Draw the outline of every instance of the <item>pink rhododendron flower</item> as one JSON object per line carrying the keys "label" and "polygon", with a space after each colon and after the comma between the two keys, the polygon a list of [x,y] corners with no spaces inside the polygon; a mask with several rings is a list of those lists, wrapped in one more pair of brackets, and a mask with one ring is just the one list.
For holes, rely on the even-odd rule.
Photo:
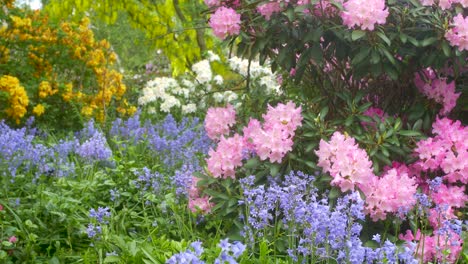
{"label": "pink rhododendron flower", "polygon": [[17,237],[13,236],[11,236],[8,241],[11,243],[16,243],[18,241]]}
{"label": "pink rhododendron flower", "polygon": [[262,126],[260,122],[256,119],[251,118],[247,126],[243,128],[244,140],[244,145],[247,149],[251,151],[255,151],[255,147],[254,143],[253,138],[260,133],[262,133]]}
{"label": "pink rhododendron flower", "polygon": [[191,198],[199,197],[200,195],[200,191],[197,185],[198,181],[200,180],[200,178],[192,176],[191,183],[191,184],[188,190],[188,196]]}
{"label": "pink rhododendron flower", "polygon": [[282,159],[286,154],[288,152],[292,150],[293,142],[292,137],[282,124],[276,124],[270,127],[266,130],[263,129],[255,131],[256,133],[252,135],[252,139],[255,151],[261,160],[266,160],[267,158],[272,162],[281,163]]}
{"label": "pink rhododendron flower", "polygon": [[190,199],[189,200],[188,206],[191,212],[195,213],[199,212],[205,214],[209,213],[214,205],[213,203],[210,203],[210,197],[204,196],[206,197]]}
{"label": "pink rhododendron flower", "polygon": [[436,230],[441,227],[442,223],[445,221],[458,218],[454,215],[452,208],[448,207],[447,210],[443,210],[434,208],[429,209],[429,213],[428,218],[430,225]]}
{"label": "pink rhododendron flower", "polygon": [[269,159],[272,162],[280,163],[287,152],[292,151],[293,139],[297,127],[301,126],[302,119],[301,110],[301,106],[297,107],[293,102],[289,102],[286,104],[279,103],[276,107],[269,106],[267,113],[263,115],[264,121],[263,127],[261,126],[259,120],[251,119],[248,126],[244,130],[244,141],[250,150],[254,150],[261,160]]}
{"label": "pink rhododendron flower", "polygon": [[303,118],[301,114],[302,110],[300,106],[296,108],[296,106],[293,102],[289,101],[288,103],[284,104],[280,103],[275,107],[270,106],[269,104],[267,113],[263,115],[264,121],[265,119],[264,125],[264,129],[267,130],[277,125],[281,124],[286,133],[293,136],[295,131],[301,124]]}
{"label": "pink rhododendron flower", "polygon": [[280,4],[277,2],[270,2],[268,3],[262,4],[257,7],[257,11],[263,16],[264,16],[266,20],[270,20],[272,14],[279,12],[282,10]]}
{"label": "pink rhododendron flower", "polygon": [[452,28],[447,31],[445,35],[445,38],[449,41],[450,45],[454,46],[458,46],[459,51],[468,50],[468,17],[463,17],[462,14],[459,14],[453,18],[453,22],[451,23],[452,27]]}
{"label": "pink rhododendron flower", "polygon": [[332,4],[332,2],[337,3],[342,5],[343,4],[343,0],[335,0],[337,1],[329,0],[320,0],[314,5],[314,9],[313,14],[316,16],[320,17],[324,16],[330,18],[335,16],[339,14],[339,10],[336,6]]}
{"label": "pink rhododendron flower", "polygon": [[231,8],[223,7],[219,7],[211,17],[209,23],[210,26],[213,30],[214,35],[221,39],[225,39],[229,35],[234,35],[239,34],[240,30],[240,26],[241,18],[240,14],[237,14],[235,10]]}
{"label": "pink rhododendron flower", "polygon": [[438,78],[435,73],[431,68],[427,68],[418,73],[416,73],[414,78],[414,82],[419,91],[428,97],[443,105],[443,109],[441,109],[441,114],[447,115],[456,105],[456,102],[460,94],[455,92],[455,81],[448,83],[445,78]]}
{"label": "pink rhododendron flower", "polygon": [[[369,107],[364,113],[363,111],[363,115],[368,116],[372,118],[377,117],[382,121],[380,122],[384,122],[386,117],[388,116],[381,108],[373,107]],[[365,121],[361,122],[361,125],[365,127],[371,127],[375,128],[376,126],[375,122],[363,122]]]}
{"label": "pink rhododendron flower", "polygon": [[[416,254],[419,258],[423,258],[424,264],[432,261],[435,259],[440,261],[442,260],[449,261],[446,263],[454,263],[457,259],[462,249],[462,241],[459,235],[451,231],[449,234],[437,234],[435,230],[433,236],[422,234],[418,228],[415,237],[410,230],[407,230],[405,235],[401,234],[399,235],[399,239],[409,242],[415,243],[419,244],[416,247]],[[444,254],[449,251],[448,255]]]}
{"label": "pink rhododendron flower", "polygon": [[430,195],[435,204],[440,205],[445,205],[451,208],[456,207],[463,208],[468,200],[468,196],[464,194],[465,190],[465,186],[457,187],[459,186],[448,186],[444,184],[441,184],[435,193],[433,191]]}
{"label": "pink rhododendron flower", "polygon": [[227,177],[235,178],[235,168],[242,165],[242,161],[244,145],[244,139],[236,133],[233,137],[227,138],[222,136],[216,150],[210,149],[209,154],[209,158],[206,160],[207,162],[209,172],[216,178],[229,178]]}
{"label": "pink rhododendron flower", "polygon": [[218,6],[220,5],[220,1],[222,0],[204,0],[205,4],[210,7]]}
{"label": "pink rhododendron flower", "polygon": [[408,174],[404,173],[399,174],[396,169],[389,169],[382,177],[374,179],[372,188],[364,188],[363,191],[366,196],[366,210],[374,221],[383,220],[386,218],[387,213],[397,213],[401,211],[407,211],[413,207],[416,202],[414,195],[417,193],[417,185],[415,179],[409,177]]}
{"label": "pink rhododendron flower", "polygon": [[218,107],[220,108],[209,108],[206,115],[205,120],[205,129],[209,138],[213,140],[218,140],[221,135],[225,135],[229,134],[231,128],[235,123],[236,113],[234,108],[231,104],[224,108]]}
{"label": "pink rhododendron flower", "polygon": [[359,26],[363,30],[374,30],[375,24],[385,24],[387,16],[389,15],[389,11],[385,5],[385,0],[350,0],[343,3],[344,10],[341,14],[343,21],[344,25],[348,26],[348,28],[352,28],[355,26]]}
{"label": "pink rhododendron flower", "polygon": [[447,118],[437,118],[432,131],[436,136],[419,141],[416,145],[415,152],[418,156],[420,160],[415,163],[424,170],[436,171],[440,169],[446,174],[443,178],[452,183],[459,181],[464,184],[468,183],[468,127],[462,126],[460,121],[453,121]]}
{"label": "pink rhododendron flower", "polygon": [[365,150],[359,148],[354,139],[354,138],[343,135],[339,132],[335,132],[332,136],[329,142],[321,140],[319,145],[319,149],[315,152],[318,157],[318,166],[322,167],[323,171],[329,173],[333,178],[331,184],[340,187],[342,192],[345,192],[349,190],[354,190],[356,185],[359,185],[363,191],[371,188],[375,176],[372,169],[372,164]]}

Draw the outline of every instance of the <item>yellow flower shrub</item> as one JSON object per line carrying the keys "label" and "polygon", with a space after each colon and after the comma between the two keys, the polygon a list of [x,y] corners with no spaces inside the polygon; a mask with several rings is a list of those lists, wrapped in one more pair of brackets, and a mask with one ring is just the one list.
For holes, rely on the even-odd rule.
{"label": "yellow flower shrub", "polygon": [[33,109],[33,111],[34,115],[38,116],[42,116],[40,115],[44,114],[45,110],[44,106],[41,104],[37,104]]}
{"label": "yellow flower shrub", "polygon": [[0,91],[6,92],[8,99],[8,106],[5,111],[7,115],[14,120],[18,125],[21,118],[25,115],[27,111],[27,107],[29,103],[29,99],[23,86],[21,86],[19,81],[16,77],[5,75],[0,78]]}
{"label": "yellow flower shrub", "polygon": [[[77,23],[64,21],[57,23],[50,22],[48,17],[39,11],[32,12],[19,9],[13,6],[13,1],[0,0],[4,4],[4,8],[0,10],[0,21],[5,21],[6,25],[0,25],[0,76],[9,76],[1,79],[5,83],[16,81],[17,85],[9,84],[12,88],[1,90],[8,94],[9,109],[4,109],[0,103],[0,119],[2,119],[2,112],[18,123],[24,117],[28,115],[29,99],[35,107],[29,110],[29,115],[40,116],[44,114],[50,119],[54,119],[53,115],[69,121],[72,121],[63,115],[74,115],[78,113],[87,118],[94,118],[100,121],[105,121],[106,117],[113,111],[122,115],[130,115],[137,111],[135,107],[128,104],[125,98],[127,89],[124,83],[122,74],[115,70],[113,66],[117,59],[116,55],[111,49],[110,43],[105,40],[96,40],[90,26],[90,22],[87,17]],[[46,114],[44,105],[48,105]]]}

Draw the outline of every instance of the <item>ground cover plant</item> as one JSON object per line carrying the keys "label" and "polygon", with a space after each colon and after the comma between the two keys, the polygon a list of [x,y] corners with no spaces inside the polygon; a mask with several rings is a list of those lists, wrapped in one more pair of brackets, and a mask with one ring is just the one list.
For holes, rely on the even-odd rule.
{"label": "ground cover plant", "polygon": [[[43,9],[34,11],[11,0],[0,0],[0,63],[0,255],[0,263],[376,263],[468,263],[468,194],[467,59],[468,41],[466,1],[421,1],[235,0],[157,1],[125,0],[114,6],[108,0],[94,7],[89,1],[42,1]],[[146,38],[141,51],[125,37]]]}

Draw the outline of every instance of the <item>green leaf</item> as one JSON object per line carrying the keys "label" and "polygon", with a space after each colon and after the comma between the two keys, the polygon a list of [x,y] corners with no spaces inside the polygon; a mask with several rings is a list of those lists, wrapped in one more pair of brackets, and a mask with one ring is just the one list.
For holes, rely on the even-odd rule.
{"label": "green leaf", "polygon": [[151,256],[151,255],[145,248],[141,248],[141,249],[146,256],[151,262],[151,263],[156,264],[160,263],[159,262]]}
{"label": "green leaf", "polygon": [[391,44],[391,42],[389,38],[382,32],[378,32],[376,33],[389,47]]}
{"label": "green leaf", "polygon": [[446,57],[450,57],[451,53],[451,49],[446,41],[443,41],[441,45],[442,47],[443,52]]}
{"label": "green leaf", "polygon": [[245,163],[244,167],[248,169],[252,169],[257,168],[260,164],[260,160],[256,157],[250,159]]}
{"label": "green leaf", "polygon": [[430,37],[428,38],[427,38],[421,41],[421,46],[424,47],[428,46],[438,41],[438,38],[434,37]]}
{"label": "green leaf", "polygon": [[364,47],[353,57],[352,62],[353,65],[359,64],[361,62],[369,55],[370,51],[370,49],[366,47]]}
{"label": "green leaf", "polygon": [[366,31],[358,30],[354,30],[351,35],[351,39],[354,41],[359,39],[365,36],[366,35]]}
{"label": "green leaf", "polygon": [[106,256],[105,260],[104,258],[104,263],[115,263],[120,261],[122,259],[118,256]]}
{"label": "green leaf", "polygon": [[407,136],[412,137],[421,136],[421,133],[417,131],[409,130],[401,130],[400,129],[399,134],[403,136]]}
{"label": "green leaf", "polygon": [[408,38],[408,36],[406,34],[402,33],[400,35],[400,39],[403,44],[405,44],[407,42]]}
{"label": "green leaf", "polygon": [[421,130],[423,122],[423,120],[422,119],[418,119],[413,126],[412,130],[418,131]]}
{"label": "green leaf", "polygon": [[271,164],[270,167],[270,173],[272,177],[273,175],[273,177],[277,175],[281,166],[280,164]]}
{"label": "green leaf", "polygon": [[328,106],[326,106],[320,111],[319,116],[320,120],[323,122],[325,118],[329,111],[329,110]]}

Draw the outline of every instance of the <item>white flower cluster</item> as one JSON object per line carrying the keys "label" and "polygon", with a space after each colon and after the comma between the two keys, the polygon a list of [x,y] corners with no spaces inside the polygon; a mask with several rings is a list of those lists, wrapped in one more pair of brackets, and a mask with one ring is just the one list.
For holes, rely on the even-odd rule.
{"label": "white flower cluster", "polygon": [[[250,61],[250,77],[252,82],[257,85],[262,86],[266,89],[265,92],[269,95],[279,95],[282,93],[280,84],[277,81],[276,75],[274,74],[268,66],[263,66],[257,61]],[[244,77],[247,77],[249,68],[249,61],[238,57],[231,57],[228,62],[231,69]]]}
{"label": "white flower cluster", "polygon": [[[156,113],[158,109],[155,107],[158,103],[160,111],[168,113],[174,110],[179,110],[184,114],[194,113],[198,109],[202,109],[206,108],[208,97],[214,85],[220,87],[224,82],[222,75],[214,75],[211,67],[210,62],[220,60],[218,55],[210,51],[208,54],[208,59],[199,61],[192,66],[193,75],[187,75],[182,78],[178,79],[167,77],[159,77],[147,82],[138,101],[140,106],[147,106],[148,113]],[[222,102],[229,103],[240,106],[240,103],[235,104],[232,102],[238,98],[237,94],[231,91],[225,92],[215,92],[211,97],[217,102]]]}
{"label": "white flower cluster", "polygon": [[[222,76],[214,74],[210,63],[216,61],[220,61],[220,56],[208,50],[206,59],[193,64],[192,69],[193,74],[189,74],[177,79],[169,77],[159,77],[147,82],[138,101],[140,106],[145,106],[149,113],[155,113],[159,110],[168,113],[174,111],[179,111],[183,114],[195,113],[198,109],[204,111],[210,100],[220,104],[230,104],[237,108],[241,106],[243,97],[239,97],[238,93],[228,90],[226,91],[223,86],[224,80]],[[261,66],[258,61],[252,61],[250,67],[250,72],[251,84],[259,89],[267,95],[274,95],[281,94],[281,90],[275,76],[268,67]],[[239,74],[245,78],[247,76],[248,64],[248,60],[241,59],[237,57],[232,57],[228,62],[230,68],[234,72]]]}

